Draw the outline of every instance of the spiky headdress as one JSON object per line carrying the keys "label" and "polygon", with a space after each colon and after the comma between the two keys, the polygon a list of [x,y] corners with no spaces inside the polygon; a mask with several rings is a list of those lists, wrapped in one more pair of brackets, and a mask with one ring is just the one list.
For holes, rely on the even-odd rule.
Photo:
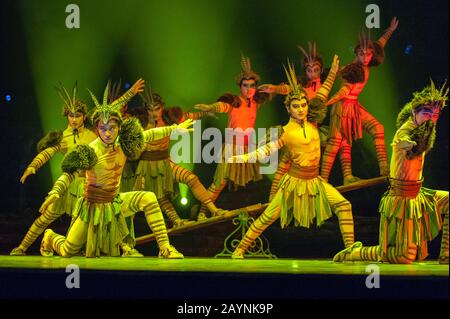
{"label": "spiky headdress", "polygon": [[308,100],[306,92],[305,92],[300,83],[298,83],[297,78],[294,67],[290,60],[288,60],[288,68],[285,67],[287,66],[283,66],[287,77],[290,88],[290,92],[286,97],[284,103],[287,108],[289,108],[289,106],[292,100],[296,99],[300,100],[304,98],[304,99]]}
{"label": "spiky headdress", "polygon": [[245,56],[241,52],[241,72],[236,78],[236,82],[239,87],[241,83],[241,82],[246,79],[254,79],[256,83],[260,80],[260,76],[252,70],[250,58]]}
{"label": "spiky headdress", "polygon": [[437,89],[432,79],[430,79],[430,85],[425,88],[420,92],[415,92],[413,95],[412,106],[414,110],[421,106],[431,108],[438,107],[442,109],[446,106],[446,102],[448,101],[448,97],[449,89],[447,85],[447,79],[439,89]]}
{"label": "spiky headdress", "polygon": [[161,96],[157,93],[153,93],[150,84],[149,86],[144,88],[144,92],[140,93],[139,94],[143,104],[142,106],[149,109],[152,109],[159,105],[164,106],[164,103]]}
{"label": "spiky headdress", "polygon": [[80,112],[84,114],[87,114],[87,107],[85,103],[76,98],[77,90],[77,82],[75,82],[72,92],[72,96],[70,96],[68,92],[62,84],[60,81],[59,86],[60,87],[56,87],[57,92],[64,102],[63,109],[63,115],[66,116],[70,113],[73,113]]}
{"label": "spiky headdress", "polygon": [[94,125],[100,120],[105,124],[111,119],[115,119],[122,123],[122,118],[120,110],[135,94],[132,87],[127,91],[120,97],[111,102],[108,102],[108,96],[110,92],[110,81],[108,81],[107,85],[104,91],[103,99],[102,104],[100,104],[94,94],[88,89],[88,90],[95,105],[95,109],[92,115],[92,122]]}
{"label": "spiky headdress", "polygon": [[120,78],[117,82],[116,80],[109,89],[108,96],[108,103],[111,103],[120,97],[121,86],[122,82]]}
{"label": "spiky headdress", "polygon": [[304,68],[305,70],[308,66],[312,66],[311,67],[315,64],[319,64],[321,68],[323,66],[323,62],[321,57],[318,55],[317,50],[316,43],[314,42],[308,42],[308,52],[301,46],[297,46],[304,56]]}
{"label": "spiky headdress", "polygon": [[405,105],[398,115],[397,122],[397,127],[399,127],[413,114],[411,113],[415,111],[419,108],[427,108],[431,109],[435,107],[444,108],[448,100],[449,89],[447,83],[447,79],[439,89],[435,87],[434,81],[430,78],[430,85],[424,88],[422,91],[413,93],[413,99]]}
{"label": "spiky headdress", "polygon": [[360,50],[364,51],[368,50],[372,50],[373,56],[371,61],[368,66],[377,66],[381,64],[384,60],[384,50],[380,43],[377,41],[372,41],[370,35],[370,30],[364,31],[363,29],[359,35],[359,37],[358,42],[354,49],[354,53],[357,55]]}

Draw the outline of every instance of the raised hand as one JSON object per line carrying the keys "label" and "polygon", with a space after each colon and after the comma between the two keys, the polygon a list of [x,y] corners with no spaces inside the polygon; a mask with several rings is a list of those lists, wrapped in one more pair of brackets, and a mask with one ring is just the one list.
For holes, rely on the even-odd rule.
{"label": "raised hand", "polygon": [[395,17],[393,17],[390,23],[389,29],[393,31],[395,31],[397,28],[399,24],[399,22],[397,18]]}
{"label": "raised hand", "polygon": [[141,78],[134,83],[131,89],[132,89],[133,93],[135,93],[136,94],[144,91],[144,86],[145,86],[144,82],[146,82]]}
{"label": "raised hand", "polygon": [[42,214],[46,211],[48,207],[58,199],[61,197],[57,194],[52,194],[47,197],[39,209],[39,212]]}
{"label": "raised hand", "polygon": [[197,104],[193,107],[195,107],[195,109],[197,109],[201,111],[211,112],[212,111],[212,107],[211,105],[203,104]]}
{"label": "raised hand", "polygon": [[177,130],[185,131],[188,132],[192,132],[193,130],[192,126],[194,122],[192,119],[188,119],[183,122],[177,125]]}
{"label": "raised hand", "polygon": [[335,54],[333,58],[332,64],[331,66],[331,70],[334,72],[338,72],[339,68],[339,63],[340,63],[338,55]]}
{"label": "raised hand", "polygon": [[35,168],[31,167],[28,167],[23,174],[20,180],[21,183],[24,184],[28,176],[36,173]]}

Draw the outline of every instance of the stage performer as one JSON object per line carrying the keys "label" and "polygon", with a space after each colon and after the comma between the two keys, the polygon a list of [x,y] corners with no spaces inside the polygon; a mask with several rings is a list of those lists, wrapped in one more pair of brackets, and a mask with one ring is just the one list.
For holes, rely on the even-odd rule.
{"label": "stage performer", "polygon": [[391,36],[398,26],[398,20],[394,17],[391,22],[389,27],[385,33],[376,41],[372,41],[368,35],[362,34],[357,45],[354,50],[357,59],[352,63],[344,67],[340,72],[344,81],[342,86],[339,90],[327,103],[327,105],[333,105],[331,112],[329,133],[326,147],[323,155],[321,167],[321,176],[326,180],[328,180],[337,152],[339,151],[343,177],[343,184],[346,185],[361,180],[352,174],[351,153],[352,141],[361,139],[363,129],[372,136],[374,143],[381,176],[388,176],[389,172],[389,168],[387,160],[383,126],[359,103],[358,97],[368,81],[370,71],[370,67],[378,66],[384,61],[384,47]]}
{"label": "stage performer", "polygon": [[259,235],[280,216],[281,228],[287,227],[294,219],[294,225],[309,228],[315,219],[316,225],[320,226],[335,213],[338,218],[341,233],[345,247],[353,247],[363,245],[359,242],[354,242],[353,218],[351,204],[331,185],[325,182],[319,175],[320,143],[317,125],[322,121],[326,114],[325,104],[338,69],[339,58],[335,55],[331,69],[325,82],[312,100],[308,101],[306,94],[297,81],[294,68],[289,62],[286,72],[290,88],[290,92],[286,97],[284,104],[290,116],[289,123],[282,128],[282,132],[277,141],[273,141],[251,153],[232,157],[229,161],[239,161],[250,162],[267,156],[277,150],[283,150],[285,157],[283,167],[284,173],[279,182],[273,182],[278,188],[266,210],[250,226],[247,232],[232,254],[232,258],[243,258],[245,252]]}
{"label": "stage performer", "polygon": [[[68,127],[63,131],[54,131],[50,132],[43,138],[39,142],[37,146],[38,154],[29,165],[21,177],[20,182],[24,184],[29,175],[35,174],[38,170],[58,152],[65,154],[71,151],[78,145],[87,145],[97,137],[95,133],[85,127],[87,120],[87,105],[76,97],[77,91],[77,85],[75,84],[72,91],[72,96],[68,92],[62,85],[56,89],[63,101],[63,115],[68,119]],[[70,184],[67,192],[45,210],[33,223],[27,232],[19,246],[13,249],[9,255],[25,255],[27,250],[49,225],[65,213],[71,214],[75,203],[78,197],[82,196],[84,177],[78,177]]]}
{"label": "stage performer", "polygon": [[[303,63],[303,67],[305,74],[304,76],[297,76],[297,81],[299,81],[307,95],[308,101],[315,97],[322,84],[326,79],[329,70],[324,70],[322,57],[317,53],[317,47],[315,42],[308,42],[308,52],[303,47],[299,46],[298,47],[304,56]],[[290,86],[284,83],[278,84],[280,85],[264,84],[259,86],[258,88],[261,92],[287,95],[290,91]]]}
{"label": "stage performer", "polygon": [[137,119],[132,118],[123,121],[119,109],[137,93],[142,91],[144,81],[140,79],[122,97],[110,104],[107,102],[108,86],[105,90],[102,105],[98,102],[95,96],[91,93],[96,109],[92,116],[93,122],[99,137],[87,146],[79,146],[72,152],[67,154],[62,164],[63,172],[39,210],[44,211],[50,204],[63,195],[71,181],[78,175],[85,174],[86,177],[83,196],[76,203],[75,210],[77,217],[66,237],[59,235],[48,229],[44,232],[44,237],[41,243],[41,254],[45,256],[52,255],[54,250],[61,256],[69,257],[78,253],[86,243],[86,257],[107,256],[118,256],[120,244],[128,233],[124,218],[143,210],[147,222],[155,235],[160,250],[158,255],[163,258],[183,258],[183,255],[170,245],[163,217],[154,193],[144,191],[119,193],[120,177],[127,157],[133,157],[135,153],[141,151],[146,141],[159,139],[169,135],[175,129],[187,130],[192,124],[191,119],[180,124],[143,131]]}
{"label": "stage performer", "polygon": [[[201,183],[198,177],[190,171],[175,163],[170,159],[169,150],[170,137],[167,136],[161,139],[153,140],[145,142],[145,150],[140,156],[138,162],[135,177],[135,183],[134,190],[142,190],[154,192],[161,209],[169,218],[174,228],[185,224],[189,221],[180,218],[171,201],[176,192],[176,183],[183,183],[188,185],[193,194],[198,201],[206,206],[212,215],[221,214],[226,211],[218,209],[210,198],[210,194]],[[167,107],[159,94],[150,92],[152,90],[146,90],[141,95],[143,106],[147,111],[149,117],[147,129],[158,127],[162,127],[180,123],[188,119],[197,120],[205,116],[215,115],[210,112],[185,112],[179,107]]]}
{"label": "stage performer", "polygon": [[[214,203],[229,181],[233,184],[236,191],[238,186],[245,186],[252,181],[258,181],[262,179],[259,169],[259,163],[227,163],[225,156],[226,150],[229,149],[234,153],[238,150],[242,150],[247,153],[250,135],[249,131],[254,129],[258,108],[270,98],[269,94],[257,91],[257,84],[261,77],[252,70],[250,58],[241,55],[241,71],[236,78],[236,83],[240,89],[240,96],[229,93],[227,93],[220,97],[217,102],[209,105],[203,104],[198,104],[194,107],[202,111],[221,113],[228,113],[228,122],[227,127],[234,130],[235,135],[231,144],[224,144],[222,148],[222,159],[218,164],[214,176],[213,182],[208,189],[211,195],[211,199]],[[198,215],[198,219],[203,219],[206,217],[207,207],[203,204]],[[240,155],[244,152],[239,151]]]}
{"label": "stage performer", "polygon": [[[314,98],[321,86],[325,81],[329,71],[329,68],[324,69],[322,57],[317,53],[317,47],[315,42],[308,42],[308,51],[299,45],[298,47],[304,56],[303,61],[303,68],[305,75],[301,76],[297,76],[297,81],[299,81],[307,95],[308,101]],[[286,95],[290,92],[290,85],[283,83],[278,85],[264,84],[258,87],[258,90],[266,93]],[[319,131],[319,135],[321,143],[321,153],[324,152],[327,142],[329,126],[322,124],[318,127]]]}
{"label": "stage performer", "polygon": [[444,85],[438,90],[431,80],[431,84],[419,92],[415,92],[411,101],[406,104],[400,112],[397,118],[397,129],[391,145],[393,150],[391,161],[390,184],[389,188],[383,196],[379,206],[380,216],[379,245],[345,250],[335,256],[335,261],[349,260],[382,261],[392,263],[411,264],[416,258],[423,261],[428,255],[428,242],[437,236],[442,228],[442,235],[439,259],[440,263],[449,264],[449,191],[434,190],[423,187],[423,168],[425,156],[433,147],[436,131],[436,123],[448,99],[448,89]]}

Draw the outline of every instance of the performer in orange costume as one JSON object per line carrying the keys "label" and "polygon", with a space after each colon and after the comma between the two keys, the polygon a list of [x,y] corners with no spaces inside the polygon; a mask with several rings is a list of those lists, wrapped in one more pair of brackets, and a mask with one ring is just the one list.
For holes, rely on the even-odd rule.
{"label": "performer in orange costume", "polygon": [[[262,179],[259,169],[259,163],[227,163],[225,157],[226,150],[230,148],[235,154],[237,149],[247,152],[250,135],[248,129],[252,130],[255,124],[257,112],[262,104],[264,104],[269,98],[268,93],[258,92],[256,86],[261,77],[252,70],[250,58],[241,55],[241,72],[236,78],[236,83],[240,88],[240,94],[239,96],[228,93],[220,97],[217,102],[209,105],[203,104],[197,104],[196,108],[202,111],[221,113],[228,113],[228,123],[227,128],[232,128],[236,134],[231,144],[224,144],[222,148],[222,159],[216,169],[213,182],[208,189],[211,195],[211,199],[214,203],[229,181],[233,183],[236,189],[239,186],[245,186],[252,181],[258,181]],[[200,219],[205,218],[207,207],[202,205],[198,218]]]}

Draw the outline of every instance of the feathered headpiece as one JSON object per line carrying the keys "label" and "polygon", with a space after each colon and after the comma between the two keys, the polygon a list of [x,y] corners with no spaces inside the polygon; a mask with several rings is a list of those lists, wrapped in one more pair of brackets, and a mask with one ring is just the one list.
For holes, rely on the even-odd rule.
{"label": "feathered headpiece", "polygon": [[355,55],[358,55],[358,51],[362,50],[364,52],[367,50],[371,50],[373,54],[372,60],[370,61],[369,66],[377,66],[381,64],[384,60],[384,50],[382,45],[377,41],[372,41],[370,34],[370,30],[365,31],[363,29],[359,35],[358,42],[354,49]]}
{"label": "feathered headpiece", "polygon": [[447,79],[439,89],[437,89],[432,79],[430,79],[430,85],[426,87],[420,92],[413,92],[413,98],[411,102],[412,110],[415,110],[420,107],[431,108],[439,107],[441,109],[445,107],[448,97],[449,89],[447,85]]}
{"label": "feathered headpiece", "polygon": [[80,112],[84,114],[87,114],[87,107],[85,103],[76,98],[77,90],[77,82],[75,82],[72,92],[72,96],[70,96],[68,92],[62,84],[60,81],[59,86],[60,87],[56,87],[57,92],[64,102],[63,109],[63,115],[66,116],[70,113],[73,113]]}
{"label": "feathered headpiece", "polygon": [[239,87],[243,79],[254,79],[256,83],[260,80],[260,76],[252,70],[250,58],[244,56],[242,52],[241,55],[241,72],[236,78],[236,82]]}
{"label": "feathered headpiece", "polygon": [[411,115],[415,111],[420,108],[427,108],[431,109],[435,107],[438,107],[442,109],[445,107],[448,100],[448,96],[449,90],[446,79],[441,88],[437,89],[432,79],[430,79],[430,85],[424,88],[422,91],[413,93],[413,99],[404,106],[400,112],[397,118],[397,127],[400,127]]}
{"label": "feathered headpiece", "polygon": [[120,78],[117,82],[116,80],[109,89],[108,96],[108,103],[112,103],[112,102],[120,97],[121,86],[122,82]]}
{"label": "feathered headpiece", "polygon": [[164,106],[164,103],[161,96],[157,93],[153,93],[150,84],[149,86],[144,88],[144,92],[140,93],[139,94],[143,104],[143,107],[150,109],[153,109],[159,105]]}
{"label": "feathered headpiece", "polygon": [[307,95],[299,82],[298,84],[297,78],[294,67],[290,60],[288,58],[288,68],[285,67],[287,66],[283,66],[287,77],[290,88],[290,92],[286,97],[284,103],[286,107],[289,107],[290,102],[295,99],[301,100],[303,98],[307,100]]}
{"label": "feathered headpiece", "polygon": [[111,102],[109,102],[108,96],[110,92],[110,81],[108,81],[107,85],[104,91],[103,99],[102,104],[100,104],[94,94],[88,89],[88,90],[95,105],[95,109],[92,115],[92,121],[95,125],[100,119],[105,124],[111,119],[115,119],[122,123],[122,117],[120,111],[123,106],[136,94],[133,87],[132,87],[121,96]]}
{"label": "feathered headpiece", "polygon": [[360,49],[364,51],[368,49],[371,49],[371,42],[372,42],[370,38],[370,31],[369,29],[366,33],[363,29],[359,34],[358,39],[358,45],[360,48]]}
{"label": "feathered headpiece", "polygon": [[307,66],[312,66],[315,64],[319,64],[321,68],[323,65],[322,59],[317,53],[316,43],[314,42],[308,42],[308,52],[301,46],[299,45],[297,46],[299,49],[303,54],[305,58],[304,61],[304,68],[306,69]]}

